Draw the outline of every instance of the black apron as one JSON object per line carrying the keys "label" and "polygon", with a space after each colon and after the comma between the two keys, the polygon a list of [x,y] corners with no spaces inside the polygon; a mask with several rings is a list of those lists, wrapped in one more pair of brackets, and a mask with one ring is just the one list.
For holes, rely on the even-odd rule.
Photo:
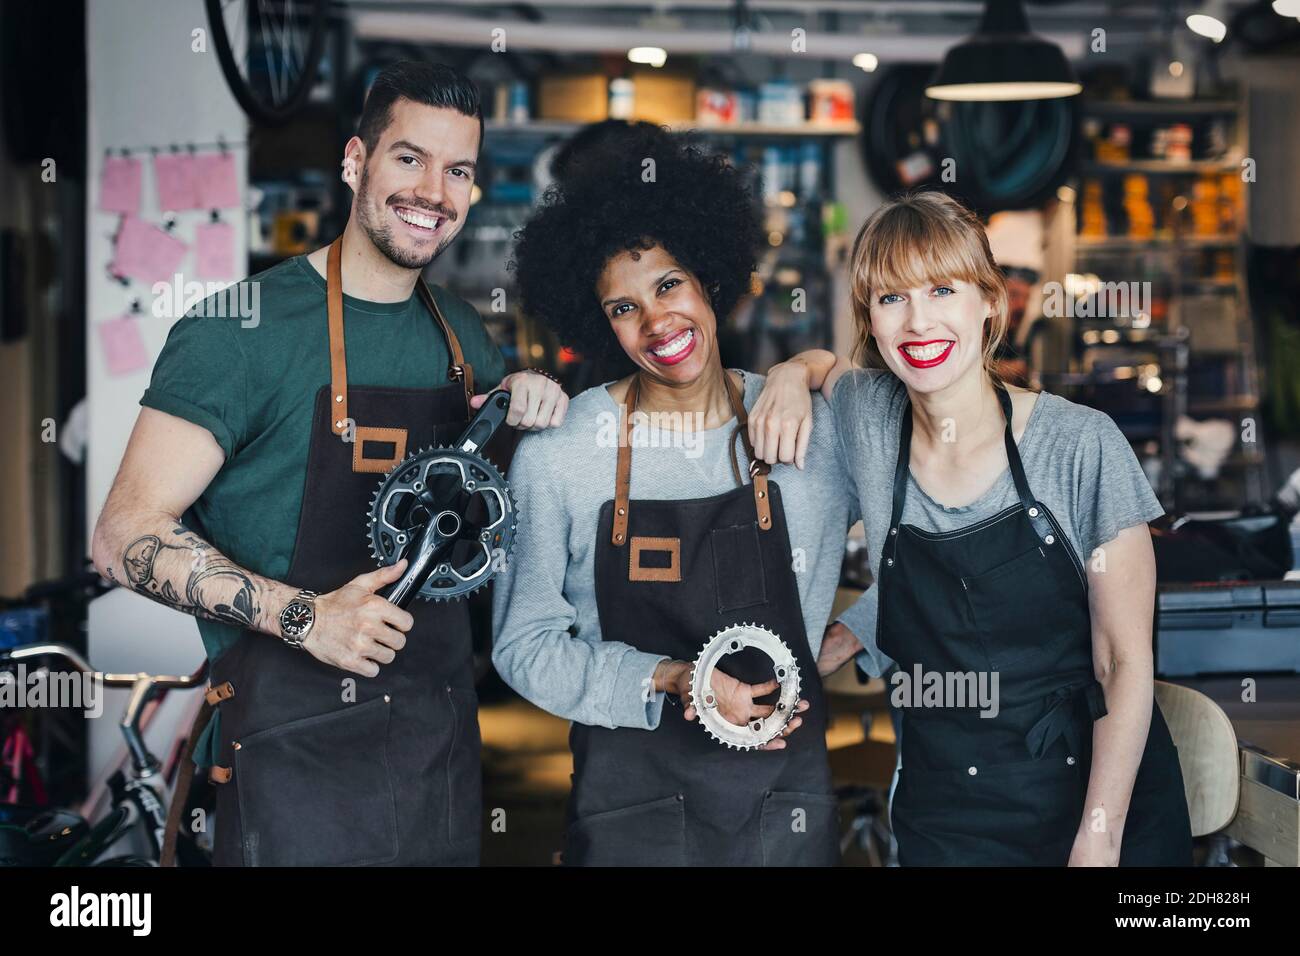
{"label": "black apron", "polygon": [[[217,865],[478,864],[481,805],[480,744],[472,669],[469,613],[465,601],[436,603],[416,600],[409,609],[415,619],[404,648],[371,679],[330,666],[270,635],[248,632],[211,666],[215,701],[220,713],[219,764],[210,776],[219,783],[214,858]],[[332,378],[316,395],[306,482],[294,552],[286,583],[323,594],[376,567],[368,549],[366,522],[372,496],[384,473],[409,452],[454,441],[467,424],[473,380],[456,338],[422,279],[416,288],[447,339],[453,383],[434,389],[349,386],[346,379],[339,239],[329,247],[327,292]],[[352,420],[356,440],[343,440]]]}
{"label": "black apron", "polygon": [[[1094,678],[1087,585],[1083,567],[1050,511],[1032,497],[1012,433],[1011,397],[1001,388],[996,391],[1006,419],[1004,441],[1019,503],[966,528],[938,534],[900,523],[908,483],[912,418],[910,402],[904,407],[889,532],[877,578],[879,591],[878,644],[911,679],[917,672],[999,674],[1000,713],[981,718],[979,705],[902,708],[901,769],[891,814],[901,865],[1066,865],[1082,817],[1090,770],[1093,722],[1107,714],[1102,685]],[[1121,866],[1191,865],[1191,833],[1178,756],[1159,708],[1153,704],[1149,734],[1122,834]]]}
{"label": "black apron", "polygon": [[[714,741],[697,721],[687,722],[675,705],[666,705],[657,730],[573,725],[570,739],[575,765],[563,862],[572,865],[832,865],[838,862],[838,820],[825,743],[826,712],[819,678],[806,636],[779,487],[767,479],[767,465],[754,460],[745,427],[746,417],[741,395],[725,370],[728,393],[751,464],[752,484],[744,484],[731,446],[737,489],[701,500],[629,500],[631,457],[629,411],[635,409],[640,386],[634,376],[621,412],[616,497],[602,506],[596,542],[595,585],[602,638],[675,659],[694,660],[707,640],[725,626],[749,622],[773,630],[792,650],[801,673],[801,697],[810,701],[802,723],[780,751],[738,751]],[[724,659],[724,671],[750,684],[773,678],[771,661],[759,651],[748,649]]]}

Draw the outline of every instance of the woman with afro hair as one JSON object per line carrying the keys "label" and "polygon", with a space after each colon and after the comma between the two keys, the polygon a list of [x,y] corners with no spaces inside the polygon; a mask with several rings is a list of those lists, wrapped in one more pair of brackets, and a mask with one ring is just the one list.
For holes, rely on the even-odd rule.
{"label": "woman with afro hair", "polygon": [[[510,468],[521,517],[513,554],[494,591],[494,665],[508,684],[540,707],[572,721],[573,778],[563,856],[568,865],[830,865],[838,860],[838,823],[825,746],[826,713],[816,662],[838,582],[847,529],[859,515],[829,424],[813,430],[802,467],[768,467],[754,457],[746,430],[747,411],[762,390],[763,376],[722,366],[718,330],[748,290],[763,232],[746,172],[657,127],[628,128],[569,158],[563,173],[519,235],[514,264],[524,310],[585,356],[627,360],[633,372],[574,397],[562,427],[524,436]],[[711,637],[740,625],[745,636],[780,640],[798,667],[774,668],[772,658],[749,645],[722,657],[699,701],[692,697],[693,662]],[[723,746],[748,728],[772,739],[759,749]],[[697,708],[713,709],[720,722],[702,727]],[[777,696],[798,678],[798,704]],[[842,624],[853,629],[856,607]]]}

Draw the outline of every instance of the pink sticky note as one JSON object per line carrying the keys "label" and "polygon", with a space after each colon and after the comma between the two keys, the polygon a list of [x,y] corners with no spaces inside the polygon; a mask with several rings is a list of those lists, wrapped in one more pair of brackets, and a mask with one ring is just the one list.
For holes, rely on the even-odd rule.
{"label": "pink sticky note", "polygon": [[200,208],[196,178],[196,169],[193,156],[188,153],[160,153],[154,157],[153,163],[160,209],[174,211]]}
{"label": "pink sticky note", "polygon": [[236,278],[234,258],[235,238],[233,228],[230,224],[223,222],[214,222],[198,225],[196,232],[196,270],[199,278],[224,280]]}
{"label": "pink sticky note", "polygon": [[211,153],[197,155],[194,160],[194,172],[198,195],[198,204],[202,209],[216,209],[240,206],[240,196],[234,155],[227,153]]}
{"label": "pink sticky note", "polygon": [[141,195],[141,164],[138,159],[127,156],[106,156],[101,173],[99,202],[98,207],[101,211],[134,215],[138,214]]}
{"label": "pink sticky note", "polygon": [[140,318],[126,315],[115,319],[106,320],[98,323],[99,338],[109,375],[121,376],[149,367],[149,354],[139,327]]}
{"label": "pink sticky note", "polygon": [[116,238],[114,260],[110,267],[112,274],[151,283],[171,280],[178,269],[187,251],[186,244],[163,230],[136,217],[124,216]]}

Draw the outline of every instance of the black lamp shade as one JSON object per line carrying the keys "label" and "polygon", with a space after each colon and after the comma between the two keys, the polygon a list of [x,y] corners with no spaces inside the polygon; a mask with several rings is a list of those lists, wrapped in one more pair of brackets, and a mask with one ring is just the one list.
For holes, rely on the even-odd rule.
{"label": "black lamp shade", "polygon": [[949,50],[926,92],[931,98],[957,100],[1025,100],[1075,95],[1082,89],[1064,53],[1058,46],[1030,33],[1019,0],[989,0],[979,29],[976,34]]}

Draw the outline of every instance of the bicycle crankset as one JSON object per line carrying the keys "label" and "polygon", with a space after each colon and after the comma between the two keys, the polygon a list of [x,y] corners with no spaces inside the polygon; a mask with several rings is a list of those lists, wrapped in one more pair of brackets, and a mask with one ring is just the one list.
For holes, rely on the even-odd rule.
{"label": "bicycle crankset", "polygon": [[511,401],[508,390],[493,390],[454,446],[423,449],[407,456],[383,477],[371,502],[367,536],[373,557],[384,567],[405,557],[410,562],[402,577],[384,595],[397,606],[407,607],[416,594],[425,599],[437,601],[458,599],[482,587],[493,577],[511,548],[518,515],[510,487],[494,464],[478,453],[504,422]]}
{"label": "bicycle crankset", "polygon": [[[730,748],[748,750],[761,747],[779,735],[795,713],[800,691],[799,669],[790,648],[771,630],[752,624],[738,624],[723,629],[705,643],[692,668],[691,694],[701,721],[708,732],[714,739]],[[756,718],[743,726],[730,723],[719,712],[711,681],[715,670],[722,659],[750,647],[758,649],[771,659],[776,679],[781,687],[773,712],[765,718]]]}

